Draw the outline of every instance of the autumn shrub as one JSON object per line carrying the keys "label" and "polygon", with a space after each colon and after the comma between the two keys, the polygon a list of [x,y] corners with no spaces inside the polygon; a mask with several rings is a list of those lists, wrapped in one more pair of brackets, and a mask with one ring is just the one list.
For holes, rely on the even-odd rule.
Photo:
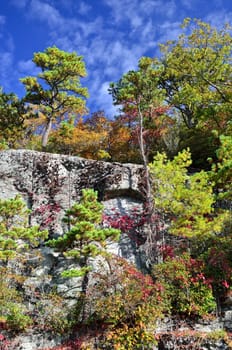
{"label": "autumn shrub", "polygon": [[63,297],[54,292],[46,293],[42,293],[37,296],[38,300],[35,305],[34,312],[37,315],[34,319],[36,328],[42,331],[47,331],[54,334],[67,334],[72,328],[73,324],[72,319],[70,315],[72,311]]}
{"label": "autumn shrub", "polygon": [[0,138],[0,151],[7,150],[8,148],[8,146],[4,138]]}
{"label": "autumn shrub", "polygon": [[103,324],[105,329],[104,338],[104,349],[132,350],[133,349],[152,349],[155,343],[154,333],[156,320],[163,317],[163,312],[168,309],[167,298],[164,297],[165,291],[160,285],[154,283],[150,275],[144,275],[133,266],[122,259],[117,257],[113,257],[108,260],[108,270],[106,267],[96,274],[94,280],[96,284],[88,289],[89,306],[91,313],[88,322],[91,324]]}
{"label": "autumn shrub", "polygon": [[31,325],[32,321],[30,317],[28,316],[26,308],[22,302],[22,297],[15,287],[11,285],[10,280],[7,276],[7,271],[1,268],[0,285],[0,317],[1,323],[5,325],[5,328],[9,329],[13,331],[20,331],[24,330]]}
{"label": "autumn shrub", "polygon": [[232,287],[232,239],[231,235],[227,235],[229,236],[213,237],[212,239],[205,243],[206,247],[205,251],[200,255],[205,262],[205,274],[211,281],[215,295],[221,298],[225,295],[228,290]]}
{"label": "autumn shrub", "polygon": [[154,266],[153,272],[158,282],[165,286],[168,297],[171,303],[172,314],[180,314],[192,317],[202,317],[215,310],[216,306],[214,297],[212,292],[211,281],[204,276],[204,265],[202,261],[192,258],[188,253],[184,253],[183,255],[167,259],[166,261],[158,265]]}
{"label": "autumn shrub", "polygon": [[26,313],[26,308],[20,303],[18,304],[14,302],[7,302],[9,303],[5,304],[4,308],[2,308],[4,312],[7,325],[8,328],[14,331],[22,331],[26,329],[32,324],[32,320],[31,319]]}
{"label": "autumn shrub", "polygon": [[78,339],[73,340],[69,340],[64,342],[61,344],[51,348],[49,347],[48,349],[47,347],[42,349],[43,350],[91,350],[91,348],[87,348],[85,345],[84,340],[81,338],[83,337],[78,337]]}
{"label": "autumn shrub", "polygon": [[130,213],[121,213],[113,208],[109,214],[104,214],[103,219],[104,224],[113,228],[118,229],[123,233],[126,233],[131,240],[138,246],[145,243],[144,230],[144,226],[147,219],[144,211],[143,211],[138,207],[134,207]]}

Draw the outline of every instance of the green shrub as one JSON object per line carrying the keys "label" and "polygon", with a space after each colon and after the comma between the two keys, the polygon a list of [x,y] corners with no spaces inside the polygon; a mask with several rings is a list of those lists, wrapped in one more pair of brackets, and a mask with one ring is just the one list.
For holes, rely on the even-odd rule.
{"label": "green shrub", "polygon": [[190,316],[204,316],[216,309],[216,304],[214,299],[210,282],[205,276],[203,272],[204,270],[204,263],[190,257],[189,253],[184,253],[181,257],[168,258],[165,262],[153,267],[153,271],[157,279],[157,281],[164,285],[167,291],[168,297],[171,303],[172,311],[174,313],[184,314]]}

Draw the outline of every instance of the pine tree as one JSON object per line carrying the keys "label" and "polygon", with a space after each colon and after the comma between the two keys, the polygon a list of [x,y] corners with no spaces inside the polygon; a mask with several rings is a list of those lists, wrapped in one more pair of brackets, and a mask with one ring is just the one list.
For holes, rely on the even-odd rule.
{"label": "pine tree", "polygon": [[85,100],[88,96],[88,92],[86,88],[82,87],[79,79],[86,76],[85,64],[84,63],[81,56],[78,56],[75,52],[71,53],[63,51],[54,46],[48,48],[43,52],[38,52],[34,54],[33,61],[37,67],[41,69],[41,72],[36,77],[30,76],[21,79],[21,81],[24,85],[26,90],[25,102],[30,104],[36,108],[37,114],[41,116],[41,121],[44,127],[42,134],[42,147],[45,148],[48,142],[50,133],[54,124],[59,124],[64,117],[69,118],[74,115],[77,116],[83,115],[86,111]]}
{"label": "pine tree", "polygon": [[0,260],[6,262],[12,259],[18,258],[24,254],[26,250],[28,250],[33,247],[37,247],[48,235],[47,231],[39,231],[39,229],[36,225],[31,227],[28,223],[28,219],[30,211],[27,208],[25,203],[19,195],[16,195],[15,198],[9,199],[0,199]]}
{"label": "pine tree", "polygon": [[80,268],[66,270],[62,274],[63,277],[82,277],[81,292],[79,302],[82,308],[82,319],[85,319],[85,307],[84,303],[89,279],[89,272],[91,271],[90,258],[94,258],[100,255],[104,256],[107,240],[117,240],[119,235],[119,230],[111,228],[106,228],[101,226],[102,220],[103,205],[97,201],[97,193],[90,189],[86,189],[82,191],[82,197],[79,203],[75,203],[71,208],[67,210],[64,219],[70,229],[61,237],[49,241],[48,245],[57,249],[62,252],[67,258],[72,257],[78,264]]}
{"label": "pine tree", "polygon": [[28,223],[29,214],[30,212],[27,208],[25,202],[18,195],[11,199],[0,199],[0,318],[1,322],[6,323],[8,328],[15,330],[23,330],[29,326],[32,321],[28,315],[25,305],[23,305],[23,298],[21,292],[22,283],[26,277],[22,275],[23,264],[27,261],[26,252],[33,256],[33,248],[38,246],[48,235],[48,231],[39,231],[39,227],[35,226],[31,227]]}

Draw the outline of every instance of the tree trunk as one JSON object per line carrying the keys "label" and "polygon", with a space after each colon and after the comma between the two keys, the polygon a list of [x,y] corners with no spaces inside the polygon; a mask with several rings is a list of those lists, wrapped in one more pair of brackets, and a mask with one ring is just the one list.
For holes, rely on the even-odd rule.
{"label": "tree trunk", "polygon": [[42,149],[45,150],[48,142],[49,136],[52,126],[52,120],[50,117],[47,121],[46,126],[45,124],[44,130],[42,136]]}
{"label": "tree trunk", "polygon": [[87,318],[86,301],[87,290],[89,281],[89,273],[87,272],[84,276],[82,282],[81,294],[79,300],[81,312],[81,321],[84,322]]}
{"label": "tree trunk", "polygon": [[[143,162],[145,173],[145,181],[146,201],[145,206],[146,204],[145,212],[147,220],[146,222],[147,240],[146,238],[145,249],[146,255],[148,259],[148,264],[146,265],[151,265],[158,260],[157,243],[157,238],[158,240],[156,229],[156,224],[154,221],[154,203],[152,194],[150,174],[149,171],[148,163],[145,149],[143,133],[143,116],[140,107],[138,103],[139,125],[140,125],[139,130],[139,144],[141,155]],[[149,266],[146,267],[149,268]]]}

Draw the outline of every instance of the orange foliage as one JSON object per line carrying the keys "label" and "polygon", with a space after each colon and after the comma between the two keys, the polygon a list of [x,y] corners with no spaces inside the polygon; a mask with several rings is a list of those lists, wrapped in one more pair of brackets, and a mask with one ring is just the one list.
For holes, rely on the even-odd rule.
{"label": "orange foliage", "polygon": [[79,120],[75,126],[73,122],[64,122],[59,129],[52,131],[50,140],[49,151],[79,156],[89,159],[104,160],[116,161],[121,162],[136,161],[139,159],[137,150],[132,139],[131,131],[127,126],[122,124],[120,120],[110,120],[105,116],[103,112],[97,112],[85,121]]}

